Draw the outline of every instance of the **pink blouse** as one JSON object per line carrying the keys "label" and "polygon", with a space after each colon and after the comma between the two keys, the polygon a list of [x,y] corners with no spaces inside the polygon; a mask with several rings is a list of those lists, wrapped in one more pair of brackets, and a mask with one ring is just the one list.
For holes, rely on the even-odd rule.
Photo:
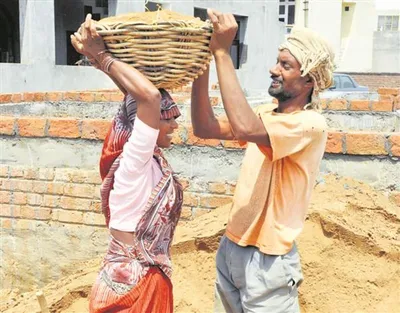
{"label": "pink blouse", "polygon": [[115,172],[113,189],[110,191],[109,204],[111,216],[110,220],[109,227],[121,231],[134,232],[138,223],[144,212],[147,203],[152,191],[162,177],[162,173],[158,162],[153,158],[153,154],[159,132],[160,131],[149,126],[136,117],[135,124],[129,139],[123,148],[122,157],[119,168]]}

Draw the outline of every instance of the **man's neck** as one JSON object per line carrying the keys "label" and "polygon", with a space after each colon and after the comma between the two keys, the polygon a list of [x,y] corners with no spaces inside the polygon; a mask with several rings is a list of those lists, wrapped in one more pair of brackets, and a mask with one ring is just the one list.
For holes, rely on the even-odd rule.
{"label": "man's neck", "polygon": [[279,101],[278,99],[278,105],[277,112],[282,113],[290,113],[303,110],[305,106],[309,103],[305,98],[305,100],[296,98],[292,99],[289,99],[285,101]]}

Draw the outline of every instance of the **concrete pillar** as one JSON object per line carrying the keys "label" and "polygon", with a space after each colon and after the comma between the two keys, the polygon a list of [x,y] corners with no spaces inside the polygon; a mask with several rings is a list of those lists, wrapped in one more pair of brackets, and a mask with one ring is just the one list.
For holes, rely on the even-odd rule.
{"label": "concrete pillar", "polygon": [[145,10],[145,0],[110,0],[108,1],[109,9],[109,16],[112,16],[124,13],[135,12],[144,12]]}
{"label": "concrete pillar", "polygon": [[21,63],[26,64],[34,64],[38,63],[51,65],[55,65],[55,35],[54,2],[53,0],[19,0],[20,22],[20,35],[21,57]]}

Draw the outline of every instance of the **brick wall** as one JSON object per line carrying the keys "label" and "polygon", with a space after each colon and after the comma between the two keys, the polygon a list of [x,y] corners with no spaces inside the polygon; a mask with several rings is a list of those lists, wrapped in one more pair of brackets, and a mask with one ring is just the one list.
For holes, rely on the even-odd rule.
{"label": "brick wall", "polygon": [[[62,168],[37,168],[2,165],[0,171],[1,224],[5,228],[26,227],[26,221],[37,220],[97,226],[104,226],[104,220],[100,210],[99,189],[100,179],[97,171],[93,170]],[[0,116],[0,135],[11,140],[17,138],[65,138],[69,140],[83,140],[100,141],[104,139],[110,122],[102,119],[55,118]],[[383,156],[394,158],[400,157],[400,133],[388,133],[330,130],[325,153],[332,155]],[[181,177],[185,189],[183,213],[183,218],[193,218],[209,210],[232,201],[235,186],[235,181],[213,181],[191,184],[190,178]],[[399,89],[381,88],[379,101],[335,99],[324,101],[325,110],[346,110],[380,112],[392,112],[398,105]],[[123,97],[120,93],[112,91],[82,92],[19,94],[0,95],[0,101],[7,102],[19,101],[72,100],[106,102],[112,99],[120,101]],[[175,134],[173,141],[176,146],[214,147],[220,149],[237,150],[245,149],[234,141],[206,140],[195,137],[191,125],[184,121]],[[215,99],[213,104],[217,105],[219,101]]]}
{"label": "brick wall", "polygon": [[343,73],[348,74],[352,76],[356,81],[360,85],[369,87],[370,91],[377,91],[381,87],[398,88],[400,85],[400,73],[390,73],[392,74],[384,73],[350,73]]}
{"label": "brick wall", "polygon": [[[101,181],[98,172],[94,170],[84,170],[68,168],[38,168],[7,165],[0,165],[0,208],[1,226],[5,229],[29,228],[30,222],[34,220],[59,222],[70,224],[81,224],[95,226],[104,226],[104,219],[100,205],[99,190]],[[186,219],[201,215],[209,210],[231,202],[235,187],[235,182],[207,182],[201,185],[192,186],[187,178],[180,177],[185,191],[184,196],[182,218]]]}
{"label": "brick wall", "polygon": [[[41,286],[50,281],[61,277],[72,263],[104,255],[107,243],[107,232],[101,210],[99,197],[100,179],[97,169],[97,157],[110,122],[108,113],[91,115],[91,111],[108,110],[112,115],[123,95],[112,89],[103,91],[0,94],[2,112],[0,118],[0,144],[15,152],[4,151],[2,157],[8,164],[0,165],[0,243],[3,252],[0,256],[0,276],[4,278],[3,288],[19,288],[23,290],[30,286]],[[185,158],[175,170],[180,170],[184,193],[182,220],[192,219],[232,200],[244,147],[234,141],[204,140],[194,136],[190,121],[190,96],[186,87],[174,91],[173,97],[180,106],[182,114],[178,131],[174,135],[174,148],[166,152],[171,162]],[[390,198],[400,206],[400,180],[397,168],[400,155],[400,132],[346,131],[332,128],[329,132],[326,154],[321,166],[324,173],[331,172],[346,175],[350,172],[366,172],[365,178],[377,183],[389,193]],[[399,105],[399,89],[381,88],[378,101],[362,100],[327,100],[323,104],[327,114],[338,116],[349,114],[356,118],[364,115],[383,118],[393,117]],[[212,97],[211,101],[217,113],[224,113],[220,97]],[[87,162],[77,154],[87,152],[97,154]],[[43,111],[37,109],[45,106],[51,107],[47,117],[42,117]],[[77,105],[79,110],[70,114],[64,107]],[[64,162],[63,151],[67,157],[76,157],[78,162]],[[37,147],[50,145],[54,151],[48,153]],[[59,158],[63,161],[51,163],[54,168],[47,163]],[[65,168],[65,166],[78,166],[79,168]],[[203,167],[207,173],[196,170]],[[99,118],[80,118],[90,116]]]}

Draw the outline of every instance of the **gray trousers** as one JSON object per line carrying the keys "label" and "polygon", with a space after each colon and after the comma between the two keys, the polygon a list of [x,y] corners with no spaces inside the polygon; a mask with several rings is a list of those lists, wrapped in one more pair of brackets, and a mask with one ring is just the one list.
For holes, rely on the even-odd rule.
{"label": "gray trousers", "polygon": [[227,237],[223,236],[221,240],[216,259],[217,271],[215,294],[215,313],[296,313],[300,312],[298,299],[298,293],[297,289],[303,279],[298,251],[295,244],[290,252],[285,255],[268,255],[261,252],[257,248],[252,246],[244,247],[238,245],[229,240]]}

